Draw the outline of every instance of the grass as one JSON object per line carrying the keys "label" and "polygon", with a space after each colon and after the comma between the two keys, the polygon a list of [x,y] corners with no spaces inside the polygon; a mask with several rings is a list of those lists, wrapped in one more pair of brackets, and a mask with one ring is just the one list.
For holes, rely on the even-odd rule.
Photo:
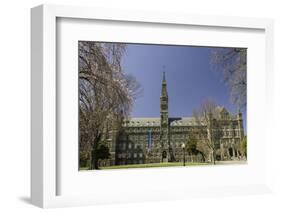
{"label": "grass", "polygon": [[[121,169],[138,168],[147,168],[164,167],[173,167],[177,166],[178,167],[183,166],[183,162],[169,162],[167,163],[158,163],[144,164],[140,164],[122,165],[117,165],[104,167],[100,167],[101,170],[117,169]],[[204,165],[208,165],[208,163],[190,162],[186,162],[186,166],[193,166]],[[88,168],[87,167],[83,167],[79,169],[82,170],[88,170]]]}

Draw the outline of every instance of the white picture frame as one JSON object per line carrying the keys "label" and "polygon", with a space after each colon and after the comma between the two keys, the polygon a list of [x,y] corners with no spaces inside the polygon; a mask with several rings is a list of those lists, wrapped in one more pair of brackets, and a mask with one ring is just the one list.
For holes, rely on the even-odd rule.
{"label": "white picture frame", "polygon": [[[156,13],[144,11],[127,11],[93,8],[66,6],[43,5],[31,9],[31,28],[32,84],[31,93],[32,101],[31,106],[32,110],[31,127],[31,199],[32,203],[43,208],[65,206],[88,205],[103,203],[134,202],[150,200],[175,199],[185,197],[222,195],[237,194],[246,194],[270,192],[272,185],[272,177],[270,155],[270,150],[274,147],[270,143],[270,132],[275,130],[271,125],[271,115],[273,107],[273,95],[272,97],[274,75],[273,70],[273,21],[269,19],[264,19],[233,17],[223,17],[196,15]],[[59,82],[57,80],[57,39],[57,18],[72,19],[110,21],[141,23],[152,23],[155,25],[167,26],[171,31],[173,26],[197,26],[201,27],[226,29],[230,31],[235,29],[256,30],[264,31],[265,51],[265,62],[264,73],[266,77],[264,80],[265,86],[263,91],[266,97],[264,107],[268,111],[261,122],[264,122],[266,128],[264,135],[266,142],[266,152],[264,156],[266,160],[263,170],[258,172],[265,172],[265,178],[257,184],[225,185],[205,187],[200,187],[198,182],[195,187],[188,190],[181,190],[175,186],[171,185],[164,191],[173,194],[177,193],[177,196],[161,196],[162,191],[158,189],[149,196],[131,194],[126,196],[119,196],[118,193],[107,197],[104,195],[98,200],[96,196],[88,195],[58,195],[58,189],[60,168],[58,164],[57,127],[57,90]],[[172,169],[161,169],[162,174]],[[161,171],[152,169],[147,172],[148,173]]]}

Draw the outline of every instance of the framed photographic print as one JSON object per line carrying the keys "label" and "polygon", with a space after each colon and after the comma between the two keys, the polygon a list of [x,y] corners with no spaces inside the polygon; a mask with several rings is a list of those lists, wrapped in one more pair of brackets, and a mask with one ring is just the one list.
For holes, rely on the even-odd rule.
{"label": "framed photographic print", "polygon": [[264,19],[205,16],[194,16],[183,14],[166,14],[135,11],[115,11],[90,8],[44,5],[32,9],[32,163],[32,180],[31,197],[34,204],[43,207],[66,206],[173,199],[203,196],[217,196],[249,194],[270,192],[271,180],[270,145],[270,132],[273,130],[270,113],[273,106],[272,89],[273,68],[272,61],[272,20]]}
{"label": "framed photographic print", "polygon": [[[247,48],[181,46],[177,45],[136,44],[87,41],[78,41],[79,97],[79,170],[118,169],[206,165],[246,163],[247,156],[246,123],[246,89]],[[237,108],[236,113],[230,113],[226,106],[233,109]],[[213,100],[215,96],[223,105],[219,105]],[[180,115],[193,115],[186,118]],[[215,74],[214,69],[221,72]],[[217,67],[212,69],[212,64]],[[245,113],[244,118],[241,109]]]}

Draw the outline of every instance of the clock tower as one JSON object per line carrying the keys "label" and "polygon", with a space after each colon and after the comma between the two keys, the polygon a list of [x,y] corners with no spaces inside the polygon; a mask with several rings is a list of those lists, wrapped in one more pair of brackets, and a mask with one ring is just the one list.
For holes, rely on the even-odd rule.
{"label": "clock tower", "polygon": [[165,76],[165,72],[163,72],[162,86],[161,90],[160,103],[160,139],[162,155],[162,162],[168,162],[169,156],[169,127],[168,108],[168,101],[167,84]]}

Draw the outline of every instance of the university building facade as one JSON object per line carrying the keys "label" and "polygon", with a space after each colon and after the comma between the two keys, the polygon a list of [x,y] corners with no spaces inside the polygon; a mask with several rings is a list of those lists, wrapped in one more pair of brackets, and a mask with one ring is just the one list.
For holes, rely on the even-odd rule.
{"label": "university building facade", "polygon": [[[123,122],[121,130],[117,131],[112,131],[108,143],[111,155],[110,160],[105,164],[116,165],[121,165],[166,162],[179,162],[184,160],[184,152],[186,161],[201,162],[211,161],[211,153],[205,142],[207,135],[207,126],[204,122],[200,123],[193,117],[169,117],[168,110],[168,100],[167,83],[165,77],[165,73],[163,73],[162,85],[160,99],[160,117],[156,118],[131,118]],[[237,160],[241,158],[240,147],[241,141],[244,135],[242,115],[240,112],[236,115],[232,115],[223,107],[217,107],[219,118],[211,118],[211,130],[213,133],[213,138],[215,149],[215,156],[216,160]],[[191,137],[195,137],[198,142],[195,152],[191,153],[183,151],[183,143],[187,148]],[[206,134],[195,135],[198,129],[205,131]]]}

